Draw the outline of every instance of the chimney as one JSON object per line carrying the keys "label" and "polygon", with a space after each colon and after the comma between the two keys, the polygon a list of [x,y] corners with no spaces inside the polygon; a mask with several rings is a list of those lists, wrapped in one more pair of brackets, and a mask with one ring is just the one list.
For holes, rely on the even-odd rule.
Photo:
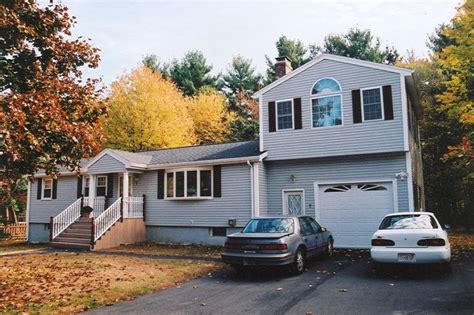
{"label": "chimney", "polygon": [[278,79],[284,76],[293,70],[292,68],[290,59],[286,56],[276,57],[275,70],[275,75],[276,79]]}

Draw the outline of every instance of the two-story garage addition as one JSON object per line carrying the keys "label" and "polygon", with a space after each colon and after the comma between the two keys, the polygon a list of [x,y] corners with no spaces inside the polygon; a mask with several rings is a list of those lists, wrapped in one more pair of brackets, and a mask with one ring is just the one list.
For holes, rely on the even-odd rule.
{"label": "two-story garage addition", "polygon": [[[72,245],[100,248],[143,239],[168,242],[222,244],[225,235],[240,230],[251,217],[290,214],[310,214],[332,231],[338,247],[370,247],[370,238],[384,215],[391,212],[421,210],[424,204],[423,185],[418,127],[421,109],[417,98],[412,70],[337,56],[324,54],[293,71],[287,58],[277,58],[276,73],[280,78],[256,93],[260,108],[260,140],[256,141],[133,152],[106,149],[92,159],[83,161],[80,175],[65,171],[55,180],[40,171],[29,185],[28,208],[28,239],[33,242],[53,240],[57,245]],[[92,206],[94,221],[78,221],[80,206]]]}

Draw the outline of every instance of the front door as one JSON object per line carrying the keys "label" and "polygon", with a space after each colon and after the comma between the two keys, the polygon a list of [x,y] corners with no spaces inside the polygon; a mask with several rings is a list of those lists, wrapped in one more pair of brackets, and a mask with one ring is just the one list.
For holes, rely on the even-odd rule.
{"label": "front door", "polygon": [[283,209],[284,215],[303,215],[304,213],[304,194],[302,190],[296,190],[294,191],[284,191],[284,198],[283,202],[284,204]]}

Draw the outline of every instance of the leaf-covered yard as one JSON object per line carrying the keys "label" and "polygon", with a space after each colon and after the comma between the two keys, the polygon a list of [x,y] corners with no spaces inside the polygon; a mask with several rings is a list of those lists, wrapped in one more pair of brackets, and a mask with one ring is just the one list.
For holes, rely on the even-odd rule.
{"label": "leaf-covered yard", "polygon": [[223,266],[219,263],[214,261],[205,261],[185,259],[163,259],[146,257],[117,255],[103,255],[95,253],[52,252],[45,254],[33,254],[22,256],[3,257],[0,266],[0,312],[15,313],[29,312],[34,313],[50,313],[69,314],[133,298],[138,295],[172,286],[197,277],[209,274]]}

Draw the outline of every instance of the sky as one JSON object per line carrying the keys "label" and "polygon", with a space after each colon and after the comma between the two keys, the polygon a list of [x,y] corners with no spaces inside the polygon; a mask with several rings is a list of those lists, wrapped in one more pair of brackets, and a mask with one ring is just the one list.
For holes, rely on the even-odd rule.
{"label": "sky", "polygon": [[59,0],[58,2],[68,6],[72,15],[78,19],[73,35],[90,38],[95,46],[101,49],[101,62],[97,69],[85,72],[87,76],[101,77],[105,84],[109,84],[121,75],[140,64],[144,55],[154,53],[163,61],[169,62],[174,58],[181,59],[188,50],[202,51],[216,74],[228,68],[233,56],[239,54],[252,60],[258,72],[265,72],[265,55],[276,57],[275,41],[282,35],[302,40],[306,44],[321,43],[326,35],[333,33],[345,33],[352,27],[370,29],[375,36],[380,37],[382,45],[394,46],[402,55],[413,48],[417,56],[427,56],[426,40],[438,24],[449,22],[454,15],[460,0],[408,0],[402,1],[372,0],[358,1],[354,0],[286,1],[192,1],[112,0]]}

